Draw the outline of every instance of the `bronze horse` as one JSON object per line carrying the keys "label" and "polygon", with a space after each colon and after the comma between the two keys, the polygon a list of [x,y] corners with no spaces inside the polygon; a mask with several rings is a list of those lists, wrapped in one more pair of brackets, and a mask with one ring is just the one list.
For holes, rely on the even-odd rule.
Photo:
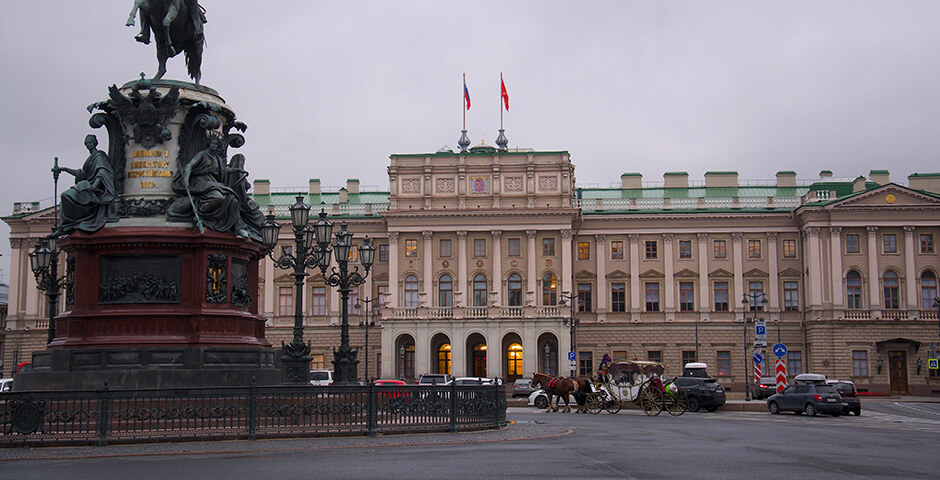
{"label": "bronze horse", "polygon": [[[570,412],[569,395],[576,394],[582,394],[589,390],[589,382],[583,379],[574,377],[565,378],[563,377],[553,377],[540,373],[533,373],[532,386],[540,385],[541,388],[545,390],[548,398],[548,409],[557,413],[561,399],[565,402],[564,413]],[[579,401],[578,412],[583,411],[583,403]],[[553,402],[553,396],[559,396],[558,402]]]}
{"label": "bronze horse", "polygon": [[151,29],[156,40],[158,67],[154,80],[161,79],[166,72],[166,60],[184,51],[189,75],[198,86],[201,76],[201,68],[204,38],[201,24],[205,22],[202,9],[195,0],[136,0],[126,25],[130,26],[134,25],[134,16],[140,10],[141,31],[135,38],[142,43],[149,44]]}

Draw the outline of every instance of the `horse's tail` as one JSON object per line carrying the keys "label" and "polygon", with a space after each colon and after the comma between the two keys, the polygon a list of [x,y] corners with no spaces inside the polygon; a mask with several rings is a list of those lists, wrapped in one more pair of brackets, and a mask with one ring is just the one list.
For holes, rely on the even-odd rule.
{"label": "horse's tail", "polygon": [[191,41],[189,46],[185,50],[185,59],[189,76],[194,79],[196,84],[199,84],[201,76],[201,68],[203,48],[203,41]]}

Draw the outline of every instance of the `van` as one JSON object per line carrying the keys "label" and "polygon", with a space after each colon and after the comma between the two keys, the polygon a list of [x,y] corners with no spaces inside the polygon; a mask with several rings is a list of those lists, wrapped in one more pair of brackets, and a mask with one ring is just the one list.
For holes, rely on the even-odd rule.
{"label": "van", "polygon": [[314,370],[309,372],[310,374],[310,384],[317,386],[330,386],[333,382],[333,371],[329,370]]}

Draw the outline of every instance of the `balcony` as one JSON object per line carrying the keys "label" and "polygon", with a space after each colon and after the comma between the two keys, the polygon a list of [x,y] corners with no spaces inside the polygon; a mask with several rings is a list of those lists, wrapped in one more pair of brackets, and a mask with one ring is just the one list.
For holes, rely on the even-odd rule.
{"label": "balcony", "polygon": [[428,320],[432,321],[439,320],[476,320],[487,319],[491,320],[508,319],[555,319],[560,320],[568,316],[568,309],[556,306],[484,307],[472,306],[474,307],[387,307],[383,309],[383,317],[395,320]]}

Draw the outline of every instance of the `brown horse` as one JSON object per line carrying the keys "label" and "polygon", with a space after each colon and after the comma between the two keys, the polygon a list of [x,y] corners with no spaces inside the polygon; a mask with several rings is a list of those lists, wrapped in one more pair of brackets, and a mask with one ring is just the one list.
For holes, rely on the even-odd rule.
{"label": "brown horse", "polygon": [[[581,392],[588,387],[588,382],[579,378],[573,378],[553,377],[540,373],[533,373],[532,387],[538,385],[545,390],[548,397],[548,409],[557,412],[561,399],[563,399],[565,404],[563,412],[570,413],[569,396],[576,392]],[[559,396],[558,402],[553,402],[553,396]],[[580,405],[578,411],[581,411],[582,407]]]}

